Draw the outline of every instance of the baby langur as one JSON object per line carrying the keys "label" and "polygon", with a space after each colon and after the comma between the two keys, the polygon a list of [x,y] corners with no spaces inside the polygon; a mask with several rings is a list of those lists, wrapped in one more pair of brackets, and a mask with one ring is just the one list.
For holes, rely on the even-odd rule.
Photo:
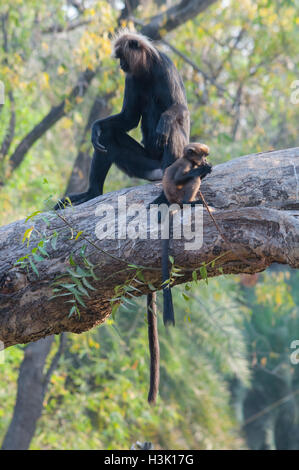
{"label": "baby langur", "polygon": [[[212,171],[212,166],[207,162],[206,158],[209,153],[209,148],[205,144],[197,143],[192,143],[184,146],[183,157],[178,159],[170,166],[166,169],[162,181],[164,193],[168,204],[175,203],[181,205],[190,203],[192,204],[202,203],[197,198],[197,194],[200,188],[201,180]],[[162,240],[162,275],[163,297],[163,320],[165,325],[170,324],[175,325],[171,288],[169,284],[169,238]]]}
{"label": "baby langur", "polygon": [[[208,164],[206,158],[209,153],[209,149],[206,145],[199,143],[193,143],[185,146],[183,150],[183,155],[179,158],[170,166],[165,171],[163,179],[163,192],[150,204],[160,204],[165,203],[169,205],[173,203],[177,203],[181,206],[185,203],[195,204],[199,202],[196,198],[203,178],[212,171],[212,166]],[[159,386],[159,345],[156,312],[156,293],[154,292],[148,296],[148,330],[150,357],[150,388],[148,397],[148,401],[152,404],[156,402]],[[166,327],[169,324],[175,324],[174,314],[171,290],[169,282],[169,239],[162,239],[162,263],[163,297],[163,320]]]}
{"label": "baby langur", "polygon": [[192,143],[184,146],[183,157],[178,159],[170,166],[165,171],[162,183],[165,196],[170,204],[175,203],[181,205],[194,202],[198,203],[202,201],[196,201],[198,192],[203,178],[212,171],[212,166],[207,162],[206,158],[209,153],[209,148],[207,145],[199,143]]}

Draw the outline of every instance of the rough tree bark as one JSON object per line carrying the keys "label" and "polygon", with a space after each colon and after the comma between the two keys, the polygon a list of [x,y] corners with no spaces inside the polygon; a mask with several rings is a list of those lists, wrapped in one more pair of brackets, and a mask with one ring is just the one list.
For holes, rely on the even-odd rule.
{"label": "rough tree bark", "polygon": [[[65,331],[80,333],[104,321],[111,311],[111,299],[114,295],[115,286],[123,283],[133,274],[126,266],[131,263],[145,267],[144,275],[158,290],[161,286],[160,267],[161,244],[159,240],[149,239],[149,230],[147,240],[115,239],[98,240],[95,234],[95,228],[100,219],[94,212],[102,203],[117,207],[118,196],[126,196],[128,206],[133,203],[148,204],[160,191],[160,184],[130,188],[104,195],[76,208],[71,208],[59,213],[66,221],[69,226],[54,213],[48,228],[40,216],[27,222],[21,221],[0,228],[0,339],[6,347],[19,343],[25,343]],[[224,255],[215,266],[208,266],[208,276],[219,275],[219,264],[225,273],[259,272],[275,262],[289,265],[295,269],[299,266],[299,148],[295,148],[246,156],[215,166],[212,174],[205,179],[201,189],[208,203],[214,206],[214,216],[232,246],[227,246],[206,211],[204,211],[204,245],[196,251],[184,251],[184,240],[172,240],[170,245],[175,264],[182,267],[185,276],[176,279],[179,284],[191,278],[192,271],[204,262],[209,263],[218,256]],[[51,283],[57,276],[66,273],[69,266],[69,256],[73,251],[75,260],[81,260],[79,253],[83,245],[87,245],[86,256],[97,267],[95,271],[99,279],[93,281],[94,291],[89,291],[90,297],[85,299],[86,307],[80,307],[81,317],[73,315],[69,318],[69,304],[64,302],[65,296],[49,300],[53,294]],[[38,241],[31,240],[28,248],[22,241],[23,233],[32,226],[40,232],[45,231],[48,236],[56,230],[59,234],[56,250],[48,248],[49,258],[38,264],[39,278],[32,271],[24,272],[14,266],[16,260],[31,251]],[[75,233],[81,231],[85,232],[75,241]],[[143,285],[142,293],[149,292],[148,285]],[[250,265],[244,262],[244,258],[250,261]],[[63,281],[69,282],[67,274]],[[124,219],[120,225],[124,226]]]}

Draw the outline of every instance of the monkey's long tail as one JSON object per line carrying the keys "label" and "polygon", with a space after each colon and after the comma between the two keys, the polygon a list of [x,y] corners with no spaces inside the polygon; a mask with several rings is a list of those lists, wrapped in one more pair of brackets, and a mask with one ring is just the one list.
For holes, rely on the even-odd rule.
{"label": "monkey's long tail", "polygon": [[175,321],[173,305],[171,288],[169,282],[170,275],[169,272],[169,261],[168,257],[169,249],[169,238],[165,239],[162,239],[162,274],[163,296],[163,320],[165,327],[169,324],[175,325]]}
{"label": "monkey's long tail", "polygon": [[148,334],[150,357],[150,387],[148,395],[148,402],[151,404],[155,404],[159,388],[160,374],[160,355],[158,333],[157,322],[156,299],[156,291],[147,295],[147,307],[148,329]]}

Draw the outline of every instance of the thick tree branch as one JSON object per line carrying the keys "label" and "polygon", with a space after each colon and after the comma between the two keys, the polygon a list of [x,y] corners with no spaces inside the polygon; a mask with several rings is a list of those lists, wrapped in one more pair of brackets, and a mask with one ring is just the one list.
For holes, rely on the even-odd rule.
{"label": "thick tree branch", "polygon": [[[9,89],[8,96],[10,104],[10,118],[8,128],[0,149],[0,159],[2,159],[6,156],[8,152],[13,139],[14,138],[16,121],[15,104],[13,91]],[[8,66],[8,56],[9,52],[8,39],[8,25],[9,13],[1,15],[0,19],[1,23],[3,40],[3,49],[4,53],[3,64]]]}
{"label": "thick tree branch", "polygon": [[8,96],[10,103],[10,118],[8,128],[4,139],[1,145],[0,152],[0,159],[2,159],[7,155],[15,134],[16,117],[15,108],[15,104],[13,92],[11,90],[8,92]]}
{"label": "thick tree branch", "polygon": [[[22,221],[0,228],[0,339],[7,346],[36,340],[48,335],[69,331],[80,333],[104,321],[111,311],[110,299],[114,296],[114,288],[133,276],[134,270],[128,268],[128,264],[141,265],[145,267],[143,274],[158,290],[161,286],[160,266],[161,240],[150,239],[150,228],[147,240],[131,239],[98,240],[94,231],[101,218],[94,211],[104,203],[117,208],[118,196],[126,196],[128,206],[133,203],[148,204],[160,192],[160,184],[143,186],[106,194],[78,207],[48,215],[52,217],[49,227],[39,216],[26,222]],[[176,283],[182,283],[191,278],[192,271],[220,256],[214,267],[208,265],[208,276],[218,276],[220,264],[224,273],[253,273],[263,270],[274,262],[288,265],[296,269],[299,265],[299,148],[246,156],[216,166],[211,174],[203,182],[202,191],[208,203],[214,206],[214,216],[231,245],[227,245],[204,209],[203,246],[195,251],[185,251],[185,240],[172,240],[169,246],[176,265],[181,267],[184,277],[178,277]],[[89,291],[90,297],[84,297],[86,307],[80,307],[80,319],[74,314],[69,318],[69,304],[65,303],[66,296],[50,299],[53,294],[51,283],[58,275],[63,275],[70,266],[68,261],[71,253],[77,262],[82,261],[79,253],[83,245],[87,245],[86,256],[96,267],[95,272],[99,280],[91,280],[95,291]],[[59,234],[56,249],[47,246],[49,257],[38,263],[39,278],[31,270],[27,273],[14,266],[16,260],[30,252],[39,241],[31,239],[29,247],[22,243],[23,233],[32,226],[40,233],[45,232],[49,237],[55,229]],[[126,223],[120,215],[120,229]],[[78,231],[84,232],[76,241],[75,236]],[[60,282],[70,282],[67,274]],[[144,284],[142,294],[150,291]],[[107,224],[109,228],[113,223],[112,217]],[[244,258],[250,261],[250,265],[244,262]]]}
{"label": "thick tree branch", "polygon": [[54,335],[28,345],[25,350],[24,358],[19,371],[17,396],[12,419],[2,444],[2,450],[24,450],[28,449],[36,428],[36,424],[42,412],[45,395],[47,387],[45,381],[44,368],[46,359],[51,349],[54,339]]}
{"label": "thick tree branch", "polygon": [[187,21],[192,19],[206,9],[211,5],[217,1],[215,0],[182,0],[181,2],[165,11],[151,18],[150,22],[143,27],[141,31],[144,34],[154,40],[159,40],[161,37],[161,31],[165,32],[166,31],[168,32],[176,28]]}
{"label": "thick tree branch", "polygon": [[20,165],[28,151],[41,136],[45,134],[55,123],[67,114],[66,109],[66,104],[73,105],[77,96],[84,96],[92,80],[98,71],[87,69],[80,77],[76,85],[65,99],[58,105],[53,107],[49,112],[21,141],[13,153],[10,158],[11,169],[14,170]]}
{"label": "thick tree branch", "polygon": [[69,32],[79,28],[83,26],[89,25],[92,21],[91,19],[87,19],[85,20],[77,20],[70,23],[66,25],[56,24],[42,30],[42,34],[46,34],[61,33]]}

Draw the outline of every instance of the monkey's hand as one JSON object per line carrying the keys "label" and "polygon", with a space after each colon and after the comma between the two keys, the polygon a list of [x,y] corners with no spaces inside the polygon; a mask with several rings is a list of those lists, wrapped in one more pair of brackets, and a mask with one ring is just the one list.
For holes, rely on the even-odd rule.
{"label": "monkey's hand", "polygon": [[201,171],[199,175],[201,179],[201,180],[206,177],[206,176],[212,172],[212,165],[207,163],[198,168],[201,170]]}
{"label": "monkey's hand", "polygon": [[94,149],[100,151],[98,152],[106,153],[107,151],[107,150],[103,145],[99,143],[99,139],[101,134],[101,131],[99,126],[97,122],[95,122],[92,127],[92,132],[91,139]]}
{"label": "monkey's hand", "polygon": [[186,179],[186,181],[194,177],[200,177],[201,180],[207,176],[212,170],[212,165],[208,164],[203,164],[198,167],[191,170],[184,175],[184,176]]}
{"label": "monkey's hand", "polygon": [[156,130],[156,144],[158,148],[164,147],[167,144],[171,129],[172,121],[171,116],[170,116],[166,114],[164,116],[163,113],[158,123]]}

